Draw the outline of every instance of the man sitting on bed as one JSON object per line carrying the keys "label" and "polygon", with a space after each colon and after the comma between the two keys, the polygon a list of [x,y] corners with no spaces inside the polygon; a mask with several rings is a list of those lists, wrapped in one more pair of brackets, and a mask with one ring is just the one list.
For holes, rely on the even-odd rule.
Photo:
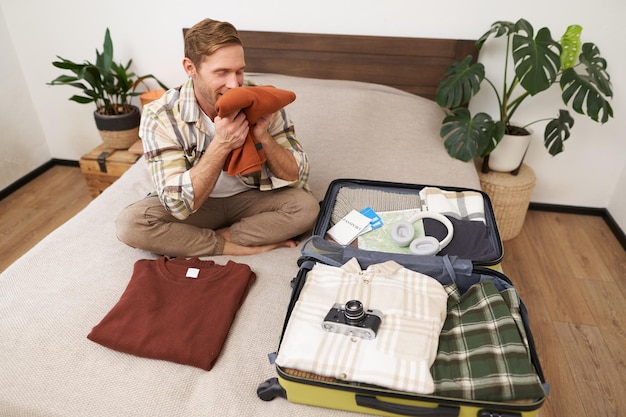
{"label": "man sitting on bed", "polygon": [[[183,67],[189,78],[181,87],[167,91],[164,96],[145,107],[142,116],[140,133],[149,170],[157,191],[124,209],[116,223],[118,238],[130,246],[169,256],[234,255],[255,254],[281,247],[294,247],[298,244],[294,239],[311,228],[319,212],[319,204],[308,190],[309,160],[294,135],[294,128],[284,109],[262,117],[251,126],[242,111],[218,117],[215,106],[216,102],[227,90],[244,85],[245,58],[242,43],[235,28],[229,23],[205,19],[188,30],[185,36],[185,55]],[[252,174],[230,176],[223,169],[229,153],[244,144],[249,131],[260,142],[266,158],[261,170]]]}

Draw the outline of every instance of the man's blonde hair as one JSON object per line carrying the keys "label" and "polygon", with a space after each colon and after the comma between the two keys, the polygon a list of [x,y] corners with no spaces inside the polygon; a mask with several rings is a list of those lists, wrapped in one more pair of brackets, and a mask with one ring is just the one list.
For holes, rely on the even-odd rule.
{"label": "man's blonde hair", "polygon": [[184,49],[185,57],[189,58],[195,66],[199,66],[202,61],[204,56],[210,55],[214,52],[222,47],[229,45],[243,45],[236,29],[231,23],[218,21],[207,18],[201,21],[186,31],[184,38]]}

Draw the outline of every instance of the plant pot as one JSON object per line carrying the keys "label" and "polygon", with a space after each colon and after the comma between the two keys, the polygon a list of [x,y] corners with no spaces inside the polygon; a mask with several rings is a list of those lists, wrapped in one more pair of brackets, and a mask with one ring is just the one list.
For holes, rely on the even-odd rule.
{"label": "plant pot", "polygon": [[501,172],[510,172],[517,171],[521,165],[525,156],[533,134],[530,132],[526,135],[511,135],[505,134],[494,150],[489,154],[488,163],[488,168],[491,170]]}
{"label": "plant pot", "polygon": [[101,137],[105,146],[117,149],[127,149],[139,139],[139,127],[141,115],[138,107],[132,105],[133,111],[129,113],[118,115],[104,115],[94,112],[94,118]]}

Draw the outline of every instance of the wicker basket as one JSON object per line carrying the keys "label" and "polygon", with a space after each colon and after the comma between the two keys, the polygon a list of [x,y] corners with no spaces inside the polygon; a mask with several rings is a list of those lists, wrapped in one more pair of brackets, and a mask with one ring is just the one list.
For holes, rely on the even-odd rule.
{"label": "wicker basket", "polygon": [[479,173],[480,183],[483,190],[489,196],[492,203],[499,232],[502,240],[504,241],[512,239],[520,233],[523,225],[530,201],[532,192],[536,183],[536,178],[532,169],[523,163],[518,175],[513,175],[499,172]]}
{"label": "wicker basket", "polygon": [[99,133],[102,139],[105,146],[110,147],[116,149],[127,149],[136,142],[139,138],[139,126],[133,129],[117,131],[99,130]]}

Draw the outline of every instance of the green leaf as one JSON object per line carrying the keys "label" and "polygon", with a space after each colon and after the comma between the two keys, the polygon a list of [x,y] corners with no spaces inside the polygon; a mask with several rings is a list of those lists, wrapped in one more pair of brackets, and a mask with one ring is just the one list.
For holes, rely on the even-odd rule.
{"label": "green leaf", "polygon": [[561,68],[564,70],[569,68],[573,68],[576,64],[581,47],[581,37],[582,27],[578,25],[570,25],[566,30],[562,37],[560,42],[562,47],[561,58]]}
{"label": "green leaf", "polygon": [[585,43],[582,47],[582,52],[580,56],[580,61],[581,63],[589,74],[593,82],[598,88],[600,92],[606,96],[611,97],[613,96],[612,91],[612,87],[609,74],[606,70],[607,66],[606,60],[600,56],[600,52],[596,45],[592,43]]}
{"label": "green leaf", "polygon": [[585,114],[595,121],[603,123],[607,122],[609,118],[613,117],[613,110],[608,100],[613,94],[609,75],[606,70],[606,62],[599,54],[599,49],[593,44],[587,43],[582,46],[582,52],[580,56],[580,61],[587,74],[580,74],[572,68],[565,70],[560,80],[563,101],[567,104],[571,101],[571,105],[574,110],[581,114]]}
{"label": "green leaf", "polygon": [[480,85],[485,77],[484,67],[483,64],[477,63],[471,64],[473,56],[468,56],[461,62],[455,62],[450,65],[444,74],[444,78],[437,88],[435,99],[440,106],[446,108],[454,108],[467,103],[480,89]]}
{"label": "green leaf", "polygon": [[52,65],[58,68],[62,69],[66,69],[71,71],[75,73],[79,71],[83,66],[84,68],[84,64],[78,64],[64,59],[59,57],[62,61],[58,61],[52,62]]}
{"label": "green leaf", "polygon": [[504,126],[500,121],[494,122],[492,118],[486,113],[479,113],[472,117],[469,111],[463,107],[453,109],[452,113],[444,118],[440,132],[441,137],[445,138],[444,144],[450,156],[466,162],[477,157],[486,155],[492,151],[501,139],[504,133]]}
{"label": "green leaf", "polygon": [[56,78],[47,84],[53,85],[64,84],[68,84],[79,80],[80,79],[74,76],[65,75],[61,75]]}
{"label": "green leaf", "polygon": [[66,84],[83,90],[83,92],[92,91],[94,90],[90,90],[86,84],[78,82],[71,82],[73,83],[68,83]]}
{"label": "green leaf", "polygon": [[[146,80],[148,79],[152,79],[157,82],[157,84],[163,89],[168,91],[169,87],[156,78],[153,74],[149,74],[137,78],[133,84],[133,90],[137,88],[138,85],[142,83]],[[143,93],[139,93],[137,94],[141,94]]]}
{"label": "green leaf", "polygon": [[549,153],[553,156],[563,151],[564,147],[564,141],[570,137],[570,129],[574,124],[574,120],[570,115],[568,111],[561,109],[559,112],[559,117],[555,119],[550,120],[546,126],[544,134],[544,144]]}
{"label": "green leaf", "polygon": [[92,86],[93,89],[101,91],[102,80],[101,79],[101,75],[99,71],[96,67],[92,66],[85,66],[82,75],[81,73],[81,78],[85,80],[88,84]]}
{"label": "green leaf", "polygon": [[105,37],[103,46],[102,61],[102,70],[107,71],[110,69],[113,62],[113,45],[112,40],[110,34],[109,28],[107,28],[105,33]]}
{"label": "green leaf", "polygon": [[78,103],[84,104],[93,102],[95,100],[92,98],[75,95],[74,95],[68,100],[74,101]]}
{"label": "green leaf", "polygon": [[94,101],[98,99],[99,98],[99,94],[96,91],[92,90],[84,90],[83,92],[88,96],[92,98],[93,100]]}
{"label": "green leaf", "polygon": [[513,37],[513,49],[512,53],[515,66],[515,73],[523,88],[532,95],[536,94],[547,89],[555,82],[560,70],[560,59],[561,47],[558,42],[554,41],[551,36],[549,29],[545,28],[541,28],[538,32],[536,38],[533,38],[533,30],[529,23],[520,19],[518,31]]}
{"label": "green leaf", "polygon": [[488,38],[493,34],[496,38],[506,35],[507,36],[514,31],[515,24],[511,22],[505,21],[498,21],[493,23],[490,29],[484,34],[476,41],[476,49],[480,50]]}

